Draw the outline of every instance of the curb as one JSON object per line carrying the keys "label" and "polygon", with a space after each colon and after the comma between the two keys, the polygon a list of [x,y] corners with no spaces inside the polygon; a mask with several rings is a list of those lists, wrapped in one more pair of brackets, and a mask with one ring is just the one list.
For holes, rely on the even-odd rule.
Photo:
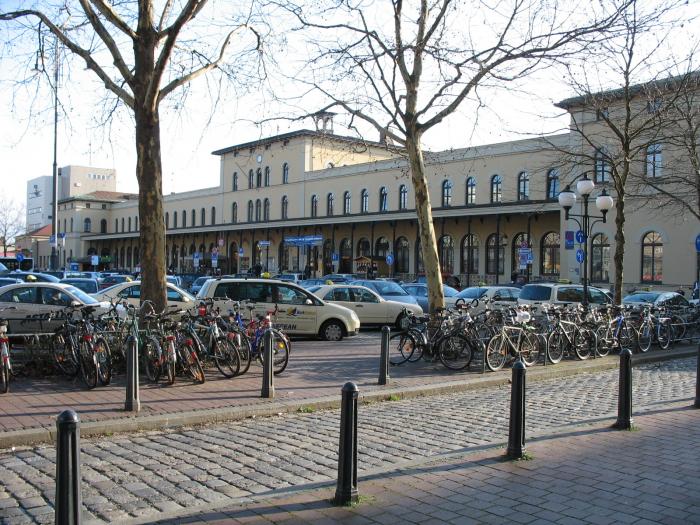
{"label": "curb", "polygon": [[[127,417],[102,421],[81,422],[80,429],[81,437],[94,437],[110,434],[171,429],[235,421],[253,417],[262,417],[296,413],[302,406],[318,410],[339,408],[340,404],[340,394],[329,396],[290,401],[273,401],[257,403],[253,405],[229,407],[186,412]],[[414,386],[392,386],[360,393],[359,402],[364,403],[388,401],[391,396],[406,399],[462,392],[498,386],[507,386],[510,382],[510,373],[487,374],[466,379]],[[588,373],[594,373],[618,368],[619,360],[615,355],[592,360],[567,362],[551,366],[538,366],[528,369],[528,381],[541,381]],[[0,450],[16,447],[56,442],[56,428],[39,427],[0,433]],[[699,354],[694,348],[679,348],[668,351],[637,354],[633,357],[633,365],[692,357]]]}

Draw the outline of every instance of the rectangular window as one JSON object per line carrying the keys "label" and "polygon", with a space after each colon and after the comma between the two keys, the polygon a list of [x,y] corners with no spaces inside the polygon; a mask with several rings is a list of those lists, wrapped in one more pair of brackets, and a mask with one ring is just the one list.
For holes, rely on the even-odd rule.
{"label": "rectangular window", "polygon": [[661,144],[653,144],[648,146],[646,152],[645,173],[647,177],[652,178],[660,177],[662,172],[662,148]]}

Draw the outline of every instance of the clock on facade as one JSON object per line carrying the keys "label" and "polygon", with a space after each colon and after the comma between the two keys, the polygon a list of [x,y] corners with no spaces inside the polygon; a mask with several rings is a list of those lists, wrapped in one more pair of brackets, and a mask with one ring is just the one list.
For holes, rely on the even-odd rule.
{"label": "clock on facade", "polygon": [[256,158],[257,162],[260,163],[262,162],[262,155],[260,154],[258,154]]}

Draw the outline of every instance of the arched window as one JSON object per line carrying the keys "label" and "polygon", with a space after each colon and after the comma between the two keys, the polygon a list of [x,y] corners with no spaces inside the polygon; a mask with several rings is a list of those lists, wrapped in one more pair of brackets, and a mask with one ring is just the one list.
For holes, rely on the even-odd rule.
{"label": "arched window", "polygon": [[237,191],[238,189],[238,173],[236,172],[233,173],[232,182],[232,191]]}
{"label": "arched window", "polygon": [[310,216],[313,217],[317,217],[318,209],[318,199],[317,195],[312,195],[311,199]]}
{"label": "arched window", "polygon": [[278,248],[279,268],[280,271],[289,270],[289,246],[283,241],[281,241]]}
{"label": "arched window", "polygon": [[402,236],[396,240],[394,255],[395,263],[395,273],[409,273],[409,259],[410,249],[408,240]]}
{"label": "arched window", "polygon": [[262,217],[262,203],[260,199],[257,199],[255,203],[255,222],[260,222]]}
{"label": "arched window", "polygon": [[268,198],[265,198],[263,204],[263,220],[267,222],[268,221],[270,220],[270,202]]}
{"label": "arched window", "polygon": [[119,222],[118,219],[115,219],[115,226],[114,231],[116,234],[119,230],[118,229]]}
{"label": "arched window", "polygon": [[196,226],[196,212],[193,208],[191,211],[191,226],[194,227]]}
{"label": "arched window", "polygon": [[137,216],[133,219],[135,219],[135,230],[138,231],[139,229],[139,223],[138,216]]}
{"label": "arched window", "polygon": [[357,257],[370,257],[370,248],[371,250],[370,241],[366,238],[362,238],[358,241],[357,248]]}
{"label": "arched window", "polygon": [[205,208],[201,208],[200,215],[200,226],[205,226],[206,222],[206,215]]}
{"label": "arched window", "polygon": [[128,231],[131,232],[132,230],[132,218],[130,217],[128,217]]}
{"label": "arched window", "polygon": [[175,230],[178,226],[178,213],[176,210],[173,214],[173,228],[175,228]]}
{"label": "arched window", "polygon": [[187,218],[186,211],[187,210],[183,210],[182,213],[182,226],[184,229],[187,225],[187,221],[186,216]]}
{"label": "arched window", "polygon": [[519,173],[518,178],[518,200],[521,201],[529,200],[529,174],[524,171]]}
{"label": "arched window", "polygon": [[662,145],[658,143],[649,145],[646,149],[645,172],[646,177],[651,178],[656,178],[662,176]]}
{"label": "arched window", "polygon": [[611,169],[606,148],[597,148],[594,157],[594,182],[600,183],[610,182]]}
{"label": "arched window", "polygon": [[540,250],[541,257],[540,258],[541,263],[540,274],[544,276],[555,276],[560,274],[560,235],[556,232],[549,232],[544,235],[542,239]]}
{"label": "arched window", "polygon": [[452,194],[452,182],[449,180],[443,180],[442,186],[441,203],[442,207],[447,207],[451,206]]}
{"label": "arched window", "polygon": [[131,268],[132,264],[132,248],[129,246],[126,251],[126,266],[127,268]]}
{"label": "arched window", "polygon": [[[72,216],[70,219],[70,231],[71,233],[74,232],[74,220]],[[115,227],[115,233],[116,231],[116,225]]]}
{"label": "arched window", "polygon": [[491,203],[498,203],[502,202],[502,177],[499,175],[494,175],[491,179],[491,193],[490,195]]}
{"label": "arched window", "polygon": [[441,272],[452,274],[454,273],[454,243],[452,237],[449,235],[443,235],[438,242],[438,249],[439,261]]}
{"label": "arched window", "polygon": [[380,257],[385,258],[390,253],[390,249],[391,245],[388,239],[384,236],[380,236],[375,242],[375,248],[374,255]]}
{"label": "arched window", "polygon": [[121,231],[122,233],[125,232],[125,220],[122,216],[121,221]]}
{"label": "arched window", "polygon": [[368,211],[368,201],[369,197],[368,192],[365,188],[361,192],[361,207],[360,212],[363,213],[367,213]]}
{"label": "arched window", "polygon": [[466,188],[465,205],[474,205],[476,202],[476,181],[474,177],[468,177],[466,181]]}
{"label": "arched window", "polygon": [[384,212],[388,211],[388,192],[385,186],[380,188],[379,197],[379,212]]}
{"label": "arched window", "polygon": [[339,257],[339,273],[351,273],[353,269],[352,252],[352,248],[350,239],[345,238],[340,242]]}
{"label": "arched window", "polygon": [[253,222],[254,205],[252,200],[248,200],[247,213],[247,222]]}
{"label": "arched window", "polygon": [[[168,229],[169,229],[169,214],[167,211],[165,214],[165,228]],[[130,222],[130,217],[129,219],[129,224]],[[129,230],[130,232],[130,227]]]}
{"label": "arched window", "polygon": [[102,219],[100,222],[100,233],[107,233],[107,221],[106,219]]}
{"label": "arched window", "polygon": [[546,191],[547,199],[550,200],[557,200],[560,191],[559,188],[559,171],[556,169],[550,169],[547,173]]}
{"label": "arched window", "polygon": [[248,179],[248,188],[251,189],[254,187],[254,173],[253,169],[251,169],[249,170]]}
{"label": "arched window", "polygon": [[286,185],[289,181],[289,167],[287,163],[284,163],[282,167],[282,183]]}
{"label": "arched window", "polygon": [[257,168],[256,173],[256,187],[258,188],[262,186],[262,170],[261,168]]}
{"label": "arched window", "polygon": [[407,208],[407,193],[408,193],[406,185],[402,184],[399,188],[399,198],[398,209],[401,210],[406,210]]}
{"label": "arched window", "polygon": [[270,185],[270,170],[269,166],[266,166],[264,170],[264,186],[267,187]]}
{"label": "arched window", "polygon": [[327,215],[329,216],[333,216],[334,214],[334,197],[333,193],[329,193],[327,196]]}
{"label": "arched window", "polygon": [[514,236],[511,248],[511,272],[521,271],[527,269],[527,262],[525,264],[523,269],[521,263],[522,262],[527,260],[527,256],[521,257],[519,249],[524,248],[531,248],[531,243],[527,233],[519,233]]}
{"label": "arched window", "polygon": [[461,267],[462,273],[469,274],[479,274],[479,237],[475,234],[467,234],[462,238],[461,261]]}
{"label": "arched window", "polygon": [[238,221],[238,209],[237,204],[238,203],[234,202],[231,207],[231,222],[233,223],[237,223]]}
{"label": "arched window", "polygon": [[210,216],[211,223],[209,224],[214,225],[216,224],[216,209],[215,207],[211,207],[211,218]]}
{"label": "arched window", "polygon": [[88,217],[84,219],[84,232],[88,233],[91,232],[91,219]]}
{"label": "arched window", "polygon": [[345,191],[343,195],[343,215],[347,215],[351,213],[351,195],[349,191]]}
{"label": "arched window", "polygon": [[505,245],[507,244],[507,237],[504,235],[498,235],[495,233],[488,236],[486,243],[486,273],[493,275],[497,274],[501,275],[505,273],[504,262]]}
{"label": "arched window", "polygon": [[656,232],[652,231],[645,234],[642,239],[642,261],[641,282],[646,283],[662,283],[663,279],[663,242],[660,234]]}
{"label": "arched window", "polygon": [[610,243],[607,236],[601,232],[593,236],[591,240],[590,273],[592,282],[609,282]]}
{"label": "arched window", "polygon": [[288,199],[286,195],[282,197],[281,204],[281,218],[283,219],[287,219],[288,217]]}

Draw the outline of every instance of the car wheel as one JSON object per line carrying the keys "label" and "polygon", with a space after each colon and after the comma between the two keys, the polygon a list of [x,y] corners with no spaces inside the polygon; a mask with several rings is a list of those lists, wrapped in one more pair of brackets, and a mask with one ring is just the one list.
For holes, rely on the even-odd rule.
{"label": "car wheel", "polygon": [[330,341],[340,341],[343,337],[343,328],[340,322],[336,320],[331,320],[326,322],[325,322],[321,328],[321,335],[325,340]]}

